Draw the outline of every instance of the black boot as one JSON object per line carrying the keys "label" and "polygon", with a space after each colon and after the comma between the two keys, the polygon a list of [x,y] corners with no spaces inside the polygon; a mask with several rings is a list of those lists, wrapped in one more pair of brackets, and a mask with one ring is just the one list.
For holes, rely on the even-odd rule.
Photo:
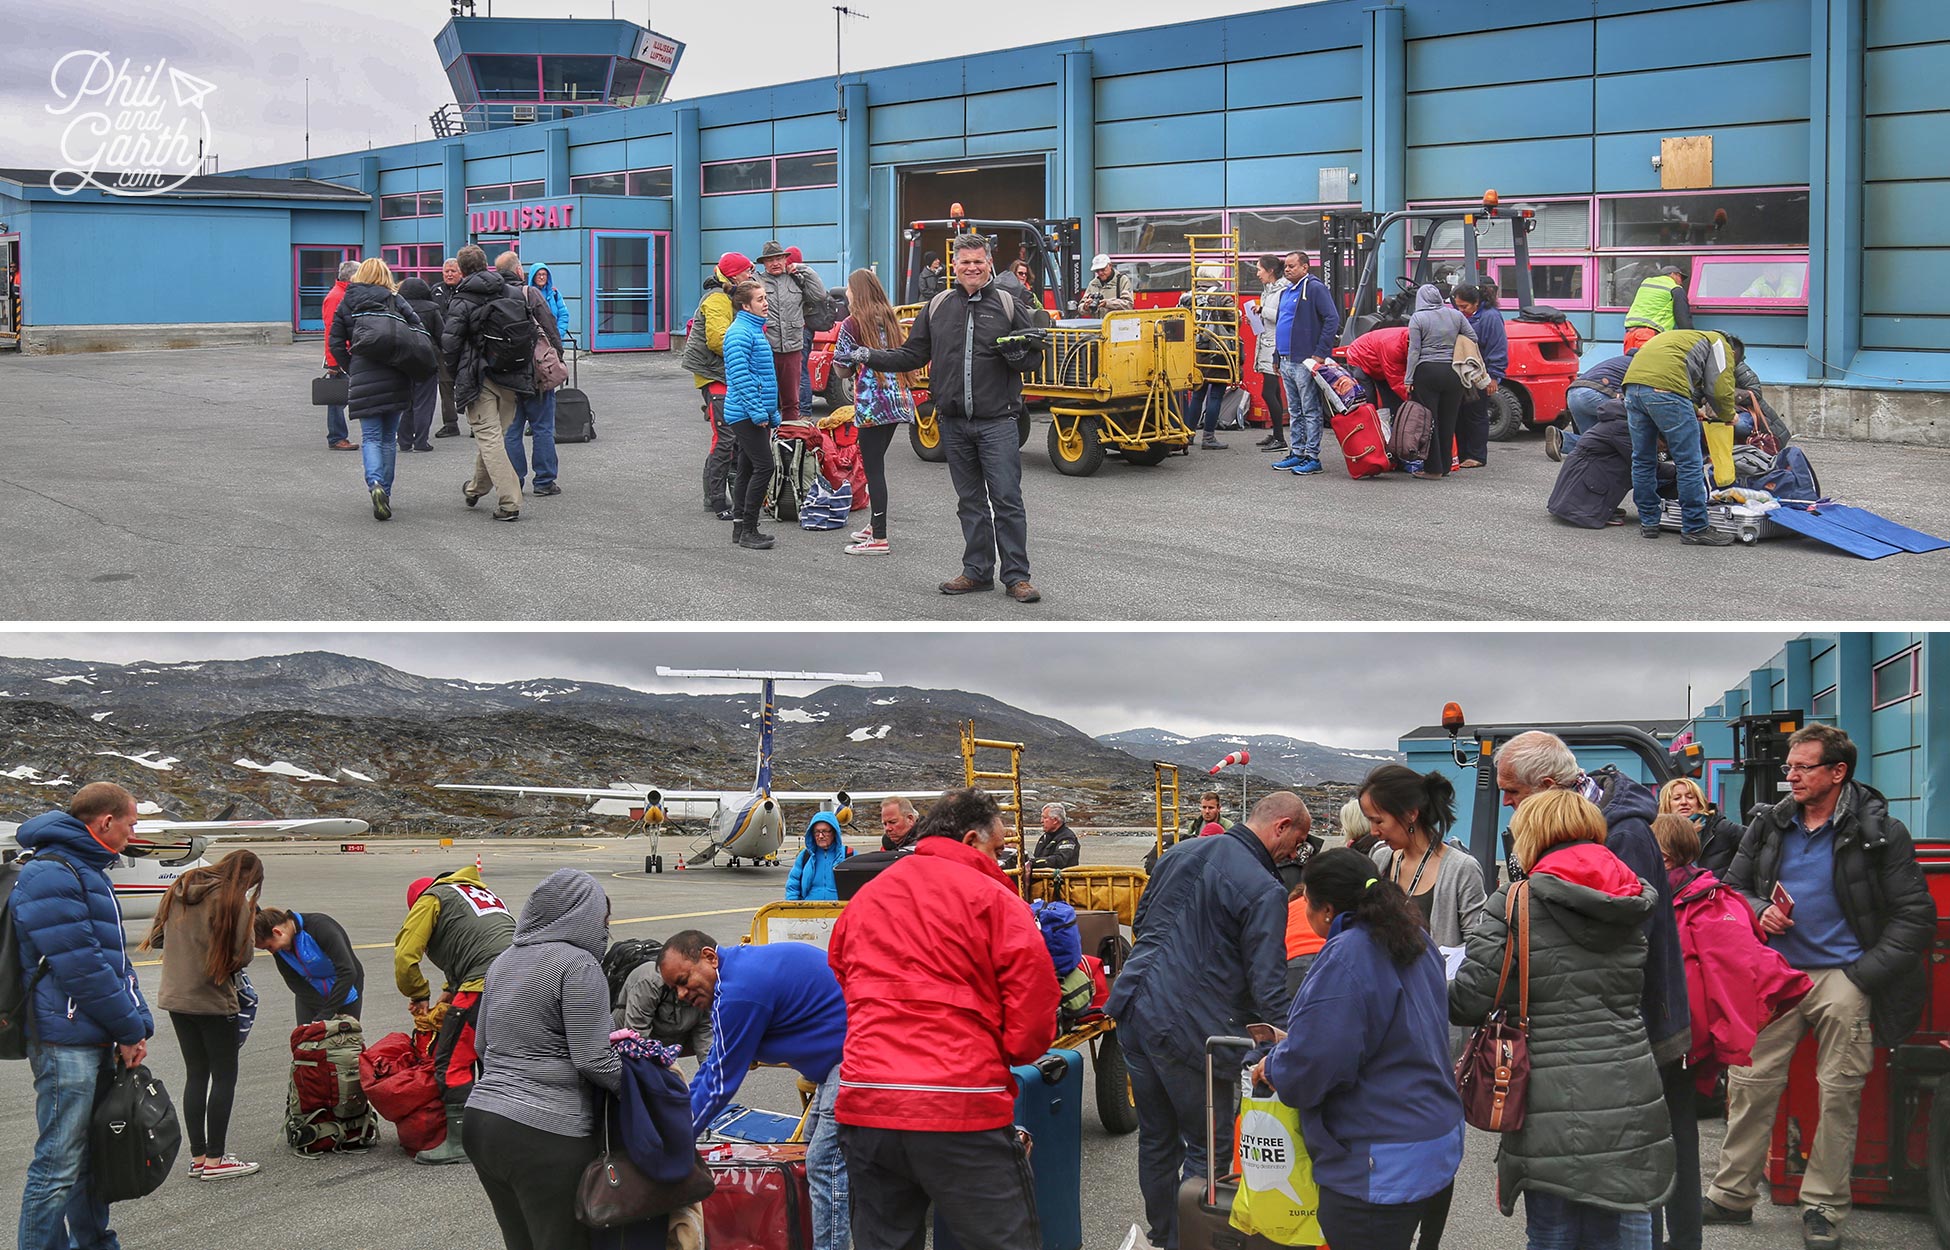
{"label": "black boot", "polygon": [[731,542],[735,545],[742,545],[742,540],[748,525],[744,521],[733,519]]}
{"label": "black boot", "polygon": [[748,549],[761,550],[769,550],[774,546],[775,540],[772,536],[760,532],[755,523],[745,527],[742,533],[736,540],[739,545]]}
{"label": "black boot", "polygon": [[453,437],[457,436],[462,432],[457,424],[443,424],[436,432],[434,436],[441,438]]}

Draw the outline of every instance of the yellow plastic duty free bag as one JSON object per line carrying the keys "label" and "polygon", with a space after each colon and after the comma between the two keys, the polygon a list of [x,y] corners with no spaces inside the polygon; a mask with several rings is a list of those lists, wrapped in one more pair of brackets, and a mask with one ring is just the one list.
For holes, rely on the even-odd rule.
{"label": "yellow plastic duty free bag", "polygon": [[1703,442],[1710,461],[1715,488],[1725,488],[1732,485],[1735,479],[1735,467],[1733,459],[1736,432],[1733,424],[1714,420],[1702,421]]}
{"label": "yellow plastic duty free bag", "polygon": [[1240,1106],[1238,1148],[1241,1176],[1230,1216],[1231,1226],[1244,1233],[1261,1235],[1274,1243],[1291,1246],[1318,1246],[1326,1240],[1318,1222],[1319,1193],[1301,1131],[1299,1112],[1273,1096],[1243,1092]]}

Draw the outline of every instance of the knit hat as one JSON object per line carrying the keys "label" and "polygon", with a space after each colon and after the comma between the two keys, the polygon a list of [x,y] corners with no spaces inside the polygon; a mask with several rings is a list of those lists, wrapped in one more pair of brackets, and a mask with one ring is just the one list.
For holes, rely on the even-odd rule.
{"label": "knit hat", "polygon": [[407,893],[407,901],[409,909],[416,904],[418,899],[434,882],[435,878],[431,877],[423,877],[412,882],[409,886]]}
{"label": "knit hat", "polygon": [[721,276],[727,280],[734,279],[750,270],[753,263],[751,259],[740,253],[732,250],[721,255],[717,268]]}
{"label": "knit hat", "polygon": [[796,246],[786,248],[786,255],[790,262],[795,265],[803,263],[803,254],[800,248]]}
{"label": "knit hat", "polygon": [[1207,822],[1202,827],[1198,836],[1202,837],[1222,835],[1225,831],[1224,826],[1217,822]]}

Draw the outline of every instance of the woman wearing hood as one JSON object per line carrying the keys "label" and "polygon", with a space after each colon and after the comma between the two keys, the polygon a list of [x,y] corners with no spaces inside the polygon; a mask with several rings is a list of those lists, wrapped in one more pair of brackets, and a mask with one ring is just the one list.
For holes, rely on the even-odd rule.
{"label": "woman wearing hood", "polygon": [[608,945],[609,900],[595,878],[580,870],[560,869],[539,883],[521,910],[512,943],[488,968],[475,1033],[483,1070],[467,1099],[462,1138],[509,1250],[587,1248],[590,1234],[575,1218],[575,1193],[584,1169],[600,1152],[597,1118],[602,1103],[586,1086],[620,1091],[623,1061],[608,1043],[612,1025],[608,984],[599,962]]}
{"label": "woman wearing hood", "polygon": [[832,812],[819,812],[807,825],[805,845],[790,871],[785,897],[788,901],[839,900],[834,873],[835,866],[853,853],[844,845],[838,819]]}
{"label": "woman wearing hood", "polygon": [[264,877],[261,861],[249,850],[238,850],[211,866],[194,869],[178,878],[163,897],[142,949],[163,949],[159,1005],[168,1012],[182,1050],[187,1071],[183,1094],[183,1125],[192,1157],[189,1173],[192,1179],[217,1180],[256,1173],[260,1165],[239,1159],[226,1151],[226,1134],[234,1100],[239,1058],[239,976],[254,958],[253,920]]}
{"label": "woman wearing hood", "polygon": [[1424,479],[1441,479],[1449,473],[1459,415],[1464,398],[1464,386],[1452,363],[1458,337],[1475,340],[1475,332],[1463,314],[1446,303],[1437,285],[1425,284],[1418,289],[1415,312],[1409,322],[1406,373],[1415,400],[1428,409],[1435,419],[1429,454],[1421,470],[1412,475]]}
{"label": "woman wearing hood", "polygon": [[553,282],[552,274],[547,266],[538,264],[532,270],[530,276],[531,285],[542,295],[549,309],[554,315],[559,337],[566,338],[570,333],[570,323],[565,301]]}
{"label": "woman wearing hood", "polygon": [[1662,1085],[1641,1015],[1641,992],[1647,948],[1642,924],[1657,902],[1656,889],[1605,847],[1606,821],[1599,809],[1573,790],[1551,789],[1524,798],[1511,821],[1515,854],[1525,879],[1496,893],[1468,940],[1465,961],[1450,988],[1450,1019],[1467,1027],[1481,1024],[1498,1005],[1519,1008],[1521,976],[1513,959],[1508,984],[1498,993],[1507,944],[1515,937],[1508,915],[1511,892],[1520,888],[1515,927],[1527,926],[1530,1078],[1523,1126],[1502,1136],[1497,1161],[1499,1207],[1508,1216],[1524,1196],[1529,1244],[1535,1250],[1575,1250],[1651,1245],[1651,1210],[1666,1204],[1675,1187],[1675,1156]]}

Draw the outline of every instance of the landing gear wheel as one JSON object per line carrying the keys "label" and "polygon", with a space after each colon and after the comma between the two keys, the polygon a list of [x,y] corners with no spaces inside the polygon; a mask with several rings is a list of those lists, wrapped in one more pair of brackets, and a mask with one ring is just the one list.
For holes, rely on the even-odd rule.
{"label": "landing gear wheel", "polygon": [[945,463],[946,451],[942,443],[940,426],[933,405],[930,400],[919,405],[917,409],[917,420],[910,425],[910,443],[918,458],[928,463]]}
{"label": "landing gear wheel", "polygon": [[[1059,418],[1052,421],[1048,438],[1048,453],[1053,464],[1063,475],[1081,477],[1093,475],[1104,462],[1106,454],[1101,438],[1101,423],[1098,417],[1085,416],[1068,423]],[[1066,423],[1071,432],[1065,436]]]}
{"label": "landing gear wheel", "polygon": [[1129,1134],[1138,1128],[1138,1119],[1127,1067],[1117,1032],[1113,1029],[1101,1037],[1094,1059],[1095,1097],[1100,1120],[1107,1133],[1115,1135]]}
{"label": "landing gear wheel", "polygon": [[1127,464],[1150,466],[1162,463],[1176,448],[1170,444],[1155,443],[1141,449],[1125,449],[1120,453]]}
{"label": "landing gear wheel", "polygon": [[661,874],[663,870],[663,859],[661,855],[646,856],[644,870],[646,874]]}
{"label": "landing gear wheel", "polygon": [[1493,440],[1502,441],[1514,438],[1524,427],[1522,402],[1509,388],[1500,386],[1496,392],[1486,397],[1489,405],[1489,437]]}
{"label": "landing gear wheel", "polygon": [[1031,436],[1033,428],[1032,418],[1026,410],[1017,417],[1019,438],[1018,444],[1019,448],[1025,447]]}

